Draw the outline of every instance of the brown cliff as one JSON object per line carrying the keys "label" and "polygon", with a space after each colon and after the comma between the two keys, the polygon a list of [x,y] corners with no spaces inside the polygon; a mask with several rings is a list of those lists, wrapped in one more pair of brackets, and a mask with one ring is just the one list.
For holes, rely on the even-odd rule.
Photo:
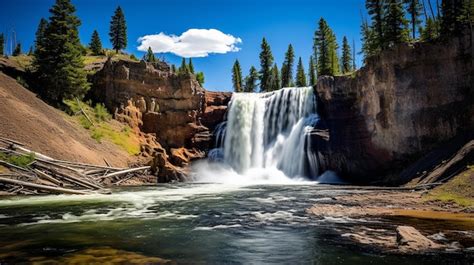
{"label": "brown cliff", "polygon": [[447,44],[417,43],[413,46],[402,45],[371,58],[363,68],[357,72],[355,76],[321,77],[316,87],[319,98],[318,106],[320,114],[329,129],[331,140],[326,144],[320,144],[323,168],[334,170],[354,182],[387,182],[387,174],[397,174],[404,167],[440,144],[462,134],[469,139],[474,128],[474,106],[472,46],[469,38],[454,40]]}
{"label": "brown cliff", "polygon": [[212,131],[217,124],[223,120],[231,93],[215,92],[210,92],[201,87],[192,74],[179,74],[172,72],[171,68],[164,62],[153,63],[122,61],[114,62],[109,60],[104,66],[94,77],[93,98],[105,103],[106,107],[115,114],[116,119],[126,123],[137,132],[156,135],[156,143],[143,147],[144,151],[153,153],[153,161],[159,181],[165,182],[186,179],[186,167],[192,160],[204,157],[208,149],[212,147]]}

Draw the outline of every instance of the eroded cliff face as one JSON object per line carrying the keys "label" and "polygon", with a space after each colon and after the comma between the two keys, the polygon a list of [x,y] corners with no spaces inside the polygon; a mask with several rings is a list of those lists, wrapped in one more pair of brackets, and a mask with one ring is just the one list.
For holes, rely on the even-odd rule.
{"label": "eroded cliff face", "polygon": [[420,44],[399,46],[370,59],[367,64],[353,76],[321,77],[316,87],[316,91],[319,97],[319,111],[330,132],[330,141],[322,144],[318,141],[323,169],[335,170],[350,181],[363,183],[376,182],[394,182],[387,175],[398,173],[401,168],[441,143],[461,134],[470,134],[474,128],[474,105],[472,48],[469,37],[464,39],[454,40],[448,44]]}
{"label": "eroded cliff face", "polygon": [[166,182],[186,179],[187,173],[187,165],[193,160],[205,157],[206,153],[212,145],[212,130],[223,118],[232,93],[216,92],[208,92],[200,86],[192,74],[177,74],[171,71],[170,66],[163,62],[153,63],[122,61],[115,62],[107,61],[104,66],[94,77],[93,97],[105,103],[106,107],[114,113],[116,119],[127,124],[138,133],[149,134],[155,136],[146,141],[142,147],[144,153],[152,157],[152,163],[160,182]]}

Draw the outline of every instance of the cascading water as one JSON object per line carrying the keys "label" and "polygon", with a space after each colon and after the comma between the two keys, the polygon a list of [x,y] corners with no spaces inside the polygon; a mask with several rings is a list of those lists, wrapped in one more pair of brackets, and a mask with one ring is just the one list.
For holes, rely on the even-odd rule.
{"label": "cascading water", "polygon": [[220,160],[232,167],[239,175],[245,175],[255,170],[278,170],[288,177],[311,178],[316,176],[318,172],[318,163],[315,156],[311,150],[310,136],[309,131],[315,126],[319,119],[316,113],[316,99],[312,87],[303,87],[299,88],[284,88],[277,91],[266,93],[235,93],[230,101],[227,121],[219,125],[216,130],[216,141],[219,148],[211,152],[210,156],[215,159],[220,156]]}

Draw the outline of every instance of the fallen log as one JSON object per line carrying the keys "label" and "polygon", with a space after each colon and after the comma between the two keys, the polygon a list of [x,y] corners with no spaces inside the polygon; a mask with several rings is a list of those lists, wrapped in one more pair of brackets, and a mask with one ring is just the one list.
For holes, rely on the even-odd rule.
{"label": "fallen log", "polygon": [[40,190],[59,193],[68,194],[78,194],[83,195],[90,194],[90,192],[82,190],[75,190],[57,187],[48,186],[39,184],[30,183],[22,181],[7,178],[1,177],[0,178],[0,183],[4,183],[14,185],[18,185],[24,187]]}
{"label": "fallen log", "polygon": [[22,143],[5,137],[1,137],[0,135],[0,141],[8,144],[14,144],[22,146],[24,146],[26,145]]}
{"label": "fallen log", "polygon": [[33,169],[33,173],[34,172],[37,174],[39,178],[42,178],[51,182],[59,186],[63,185],[62,184],[62,182],[58,180],[53,177],[42,171],[37,169]]}
{"label": "fallen log", "polygon": [[80,108],[80,110],[85,117],[91,124],[92,125],[94,126],[95,125],[92,120],[91,120],[87,114],[83,109],[80,102],[77,97],[75,98],[79,108]]}
{"label": "fallen log", "polygon": [[79,186],[89,189],[102,189],[102,187],[101,187],[96,184],[88,182],[82,179],[76,177],[69,174],[67,174],[56,169],[52,168],[40,163],[36,163],[35,165],[52,172],[52,173],[65,180],[73,183]]}
{"label": "fallen log", "polygon": [[2,165],[9,168],[13,168],[21,171],[28,172],[29,172],[29,170],[18,166],[3,160],[0,160],[0,165]]}
{"label": "fallen log", "polygon": [[150,168],[150,166],[143,166],[145,167],[132,168],[111,173],[101,177],[98,179],[104,179],[121,175],[133,172],[142,171],[146,170]]}

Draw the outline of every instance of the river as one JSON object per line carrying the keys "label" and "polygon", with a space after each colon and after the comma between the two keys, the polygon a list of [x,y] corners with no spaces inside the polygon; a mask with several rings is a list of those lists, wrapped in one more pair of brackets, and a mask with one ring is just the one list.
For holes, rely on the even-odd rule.
{"label": "river", "polygon": [[315,218],[304,211],[313,204],[329,199],[336,194],[362,192],[354,190],[338,190],[314,183],[302,183],[267,185],[245,185],[198,183],[169,184],[150,187],[124,188],[117,189],[110,195],[89,195],[81,196],[67,195],[1,198],[0,203],[0,262],[4,261],[9,263],[57,260],[63,258],[61,262],[72,261],[88,263],[84,256],[74,254],[89,249],[101,250],[107,255],[103,248],[126,251],[149,257],[158,257],[171,260],[180,264],[198,263],[215,264],[415,264],[470,264],[461,256],[405,256],[393,254],[381,254],[356,245],[340,235],[359,225],[371,227],[392,229],[398,222],[386,219]]}

